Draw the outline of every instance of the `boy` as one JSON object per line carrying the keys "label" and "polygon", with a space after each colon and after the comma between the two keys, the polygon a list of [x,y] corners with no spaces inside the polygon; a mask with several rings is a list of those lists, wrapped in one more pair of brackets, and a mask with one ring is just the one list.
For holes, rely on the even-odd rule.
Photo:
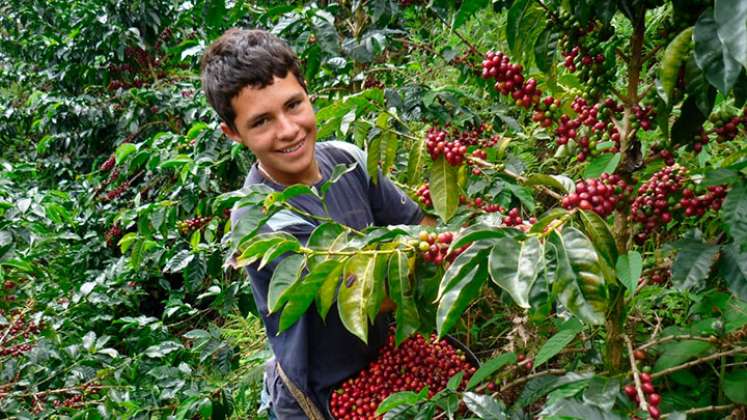
{"label": "boy", "polygon": [[[359,230],[371,225],[412,224],[434,224],[434,220],[423,215],[418,206],[379,172],[378,183],[373,183],[366,172],[365,153],[352,144],[336,141],[316,143],[316,121],[297,58],[284,41],[265,31],[230,29],[209,47],[202,59],[202,82],[208,101],[222,119],[221,129],[228,137],[250,149],[257,159],[246,179],[245,185],[263,183],[277,190],[299,183],[320,186],[328,179],[335,165],[357,163],[357,167],[333,185],[327,194],[327,214],[318,200],[308,196],[295,197],[290,203],[313,215],[327,215],[336,221]],[[254,297],[266,328],[268,338],[276,360],[268,364],[265,386],[271,398],[270,415],[282,419],[328,419],[327,406],[330,393],[340,382],[364,368],[376,355],[387,334],[386,318],[381,314],[370,329],[368,346],[345,329],[334,304],[325,320],[321,319],[314,308],[310,308],[299,321],[278,336],[279,314],[267,315],[267,295],[270,278],[279,260],[260,270],[253,266],[248,267]],[[268,222],[263,231],[287,231],[304,243],[319,221],[281,212]],[[233,225],[243,216],[240,208],[231,215]]]}

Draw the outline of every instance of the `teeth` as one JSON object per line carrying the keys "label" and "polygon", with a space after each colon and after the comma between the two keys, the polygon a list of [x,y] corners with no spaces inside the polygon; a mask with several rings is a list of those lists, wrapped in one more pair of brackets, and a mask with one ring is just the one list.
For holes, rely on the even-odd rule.
{"label": "teeth", "polygon": [[297,145],[296,146],[284,149],[281,150],[282,153],[289,153],[299,149],[304,143],[304,141],[303,141]]}

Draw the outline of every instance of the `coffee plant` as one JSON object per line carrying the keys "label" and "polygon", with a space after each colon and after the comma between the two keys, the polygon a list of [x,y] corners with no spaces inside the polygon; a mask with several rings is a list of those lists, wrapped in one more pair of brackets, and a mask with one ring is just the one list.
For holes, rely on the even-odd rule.
{"label": "coffee plant", "polygon": [[[383,302],[395,302],[390,340],[370,367],[339,385],[327,407],[336,418],[743,418],[747,413],[747,5],[741,0],[586,0],[294,2],[202,0],[194,2],[95,0],[32,2],[9,0],[0,5],[0,352],[0,416],[11,418],[265,418],[259,410],[263,365],[271,356],[243,267],[279,260],[268,298],[270,312],[279,314],[281,331],[291,327],[306,311],[338,311],[345,327],[364,342]],[[255,157],[224,137],[199,85],[199,57],[224,30],[235,26],[267,29],[286,39],[299,56],[318,120],[318,140],[346,140],[364,149],[371,183],[386,175],[438,222],[436,226],[372,226],[359,231],[316,214],[314,231],[305,243],[285,232],[259,233],[276,212],[295,212],[294,198],[307,194],[323,201],[329,188],[352,169],[341,164],[320,188],[297,184],[279,192],[262,186],[241,187]],[[230,211],[244,207],[247,215],[231,227]],[[479,360],[464,357],[463,343]]]}

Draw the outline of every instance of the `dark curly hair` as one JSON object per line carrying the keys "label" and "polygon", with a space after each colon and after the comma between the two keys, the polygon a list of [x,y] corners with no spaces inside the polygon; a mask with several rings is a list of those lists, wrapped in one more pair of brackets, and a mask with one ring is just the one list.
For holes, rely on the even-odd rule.
{"label": "dark curly hair", "polygon": [[201,60],[201,75],[202,85],[208,101],[225,123],[235,131],[235,112],[230,101],[246,86],[263,88],[273,83],[274,76],[285,78],[289,71],[295,76],[301,86],[306,90],[306,85],[301,73],[299,60],[285,41],[264,30],[250,30],[234,28],[228,30],[209,46]]}

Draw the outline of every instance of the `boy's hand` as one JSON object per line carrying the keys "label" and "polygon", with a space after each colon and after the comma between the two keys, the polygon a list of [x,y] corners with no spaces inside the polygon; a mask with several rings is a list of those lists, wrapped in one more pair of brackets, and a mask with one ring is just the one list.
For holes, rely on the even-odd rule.
{"label": "boy's hand", "polygon": [[388,296],[386,296],[383,301],[380,308],[380,313],[386,313],[394,311],[396,308],[396,303]]}

